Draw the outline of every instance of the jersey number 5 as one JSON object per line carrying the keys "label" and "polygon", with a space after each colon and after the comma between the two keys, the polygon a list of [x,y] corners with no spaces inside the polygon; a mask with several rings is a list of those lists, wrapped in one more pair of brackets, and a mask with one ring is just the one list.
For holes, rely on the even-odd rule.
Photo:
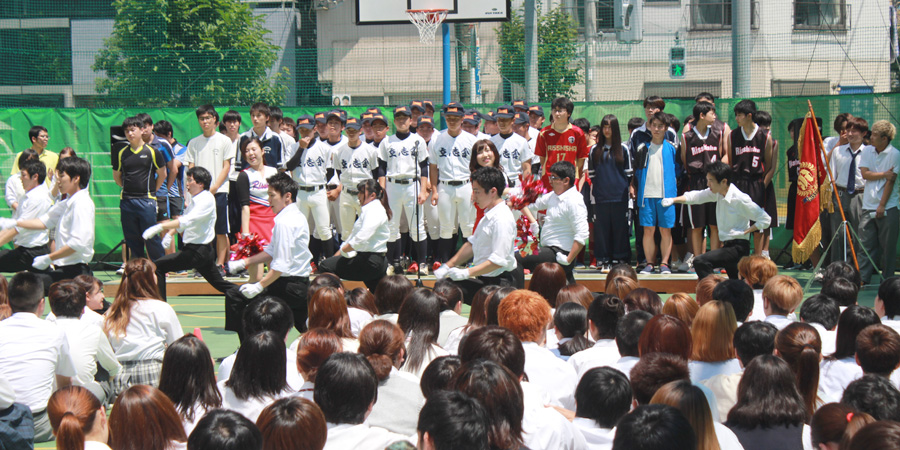
{"label": "jersey number 5", "polygon": [[751,166],[754,167],[754,168],[759,166],[759,156],[757,155],[753,156],[753,157]]}

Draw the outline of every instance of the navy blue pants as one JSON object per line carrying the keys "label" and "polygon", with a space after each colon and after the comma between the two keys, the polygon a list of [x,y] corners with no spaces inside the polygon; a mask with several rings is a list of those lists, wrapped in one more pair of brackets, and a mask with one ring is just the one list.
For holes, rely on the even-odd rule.
{"label": "navy blue pants", "polygon": [[[120,199],[121,222],[124,239],[132,258],[144,257],[148,255],[151,260],[155,261],[164,255],[164,250],[161,244],[161,239],[158,235],[147,241],[143,239],[142,235],[145,230],[157,223],[157,203],[155,199],[149,198],[142,198],[138,199]],[[146,244],[146,254],[144,249]]]}

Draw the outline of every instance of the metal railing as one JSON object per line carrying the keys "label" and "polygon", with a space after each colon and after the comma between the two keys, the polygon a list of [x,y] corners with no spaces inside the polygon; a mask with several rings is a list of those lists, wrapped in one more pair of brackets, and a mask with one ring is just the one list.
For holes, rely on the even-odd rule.
{"label": "metal railing", "polygon": [[[705,31],[730,30],[732,26],[732,2],[698,0],[693,3],[687,4],[690,15],[690,31]],[[754,0],[751,4],[751,29],[759,29],[759,2]]]}
{"label": "metal railing", "polygon": [[834,0],[830,1],[794,1],[794,7],[793,30],[825,30],[829,29],[839,31],[849,31],[851,23],[851,5],[844,0]]}

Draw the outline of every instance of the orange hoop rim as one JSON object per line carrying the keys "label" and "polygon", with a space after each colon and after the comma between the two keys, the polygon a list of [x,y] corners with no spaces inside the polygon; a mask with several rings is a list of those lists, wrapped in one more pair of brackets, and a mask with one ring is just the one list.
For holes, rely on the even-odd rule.
{"label": "orange hoop rim", "polygon": [[406,10],[407,13],[438,13],[447,12],[450,10],[446,9],[409,9],[411,10]]}

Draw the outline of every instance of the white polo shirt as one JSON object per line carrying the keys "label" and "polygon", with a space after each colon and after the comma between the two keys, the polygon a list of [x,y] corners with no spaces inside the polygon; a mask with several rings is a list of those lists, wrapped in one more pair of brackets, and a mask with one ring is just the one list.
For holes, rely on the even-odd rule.
{"label": "white polo shirt", "polygon": [[[896,174],[900,174],[900,151],[889,144],[882,152],[878,153],[874,146],[865,146],[863,150],[859,164],[860,168],[864,167],[873,172],[884,172],[891,170]],[[865,210],[875,211],[880,203],[887,180],[882,179],[878,180],[867,180],[863,196],[862,207]],[[886,203],[885,208],[887,210],[898,207],[898,190],[895,182],[891,193]]]}
{"label": "white polo shirt", "polygon": [[309,231],[308,222],[306,218],[295,205],[291,204],[286,206],[275,216],[275,222],[271,241],[264,251],[273,258],[269,268],[281,272],[281,276],[298,277],[308,277],[311,271],[312,256],[308,248],[309,240]]}
{"label": "white polo shirt", "polygon": [[349,237],[346,242],[357,252],[362,252],[385,253],[387,250],[387,244],[390,234],[387,214],[382,204],[376,199],[362,206],[360,216],[355,222]]}
{"label": "white polo shirt", "polygon": [[437,167],[440,181],[444,182],[451,181],[468,181],[471,174],[469,167],[472,156],[472,148],[476,140],[474,136],[461,130],[456,137],[451,136],[449,132],[443,133],[431,142],[429,153],[429,164]]}
{"label": "white polo shirt", "polygon": [[[201,134],[189,141],[185,159],[187,163],[207,169],[210,173],[212,178],[212,184],[215,184],[226,160],[234,161],[236,153],[236,147],[230,138],[216,131],[213,135],[208,138]],[[229,184],[226,179],[218,189],[216,193],[229,193]]]}
{"label": "white polo shirt", "polygon": [[87,264],[91,262],[94,252],[94,241],[95,207],[87,189],[81,189],[70,197],[52,206],[40,219],[47,229],[57,228],[57,248],[68,246],[75,251],[73,254],[53,261],[56,266],[68,266],[82,263]]}
{"label": "white polo shirt", "polygon": [[544,247],[559,247],[568,252],[576,241],[584,245],[589,236],[589,230],[587,218],[587,211],[582,195],[574,185],[560,195],[552,192],[543,195],[530,207],[535,211],[546,209],[544,223],[541,229],[540,244]]}
{"label": "white polo shirt", "polygon": [[[43,183],[27,192],[24,199],[20,204],[15,216],[16,220],[25,220],[38,218],[47,213],[52,206],[53,202],[46,184]],[[18,233],[15,238],[15,245],[27,248],[31,248],[46,245],[49,241],[48,230],[32,230],[21,228],[17,228]]]}
{"label": "white polo shirt", "polygon": [[217,218],[215,198],[208,190],[204,190],[191,198],[191,202],[183,215],[178,218],[179,224],[177,231],[183,234],[183,241],[187,244],[207,244],[211,242],[215,239],[215,231],[214,226]]}
{"label": "white polo shirt", "polygon": [[484,275],[490,277],[498,276],[517,267],[514,242],[517,234],[515,218],[505,202],[501,202],[492,208],[486,211],[474,234],[467,239],[473,248],[473,264],[477,265],[489,261],[501,267]]}

